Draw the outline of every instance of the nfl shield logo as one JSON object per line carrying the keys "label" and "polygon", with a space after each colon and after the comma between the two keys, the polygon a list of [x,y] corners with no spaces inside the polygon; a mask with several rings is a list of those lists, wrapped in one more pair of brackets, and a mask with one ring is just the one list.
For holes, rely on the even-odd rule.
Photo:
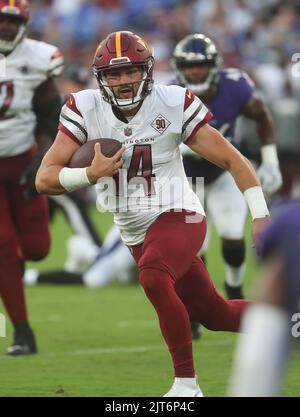
{"label": "nfl shield logo", "polygon": [[132,128],[128,127],[127,126],[124,130],[125,137],[126,135],[127,137],[132,135]]}

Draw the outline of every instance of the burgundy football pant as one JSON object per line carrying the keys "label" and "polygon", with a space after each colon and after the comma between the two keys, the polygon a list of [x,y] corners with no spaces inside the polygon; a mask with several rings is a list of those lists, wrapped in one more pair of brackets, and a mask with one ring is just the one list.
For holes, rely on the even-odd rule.
{"label": "burgundy football pant", "polygon": [[195,375],[193,359],[190,320],[197,321],[210,330],[238,331],[242,314],[250,302],[242,300],[226,300],[217,292],[203,263],[197,255],[205,237],[206,229],[206,222],[204,217],[198,214],[191,214],[185,211],[181,212],[172,211],[161,214],[155,222],[149,227],[143,244],[131,248],[134,257],[139,269],[139,280],[148,298],[153,305],[157,313],[161,330],[172,357],[176,377],[191,377]]}
{"label": "burgundy football pant", "polygon": [[29,151],[19,156],[0,158],[0,295],[10,317],[14,323],[19,323],[27,320],[24,291],[22,281],[24,260],[39,260],[45,257],[49,251],[50,243],[50,238],[48,226],[48,212],[47,201],[45,197],[39,196],[30,201],[24,199],[23,188],[20,184],[21,174],[25,167],[29,165],[35,153],[34,148]]}

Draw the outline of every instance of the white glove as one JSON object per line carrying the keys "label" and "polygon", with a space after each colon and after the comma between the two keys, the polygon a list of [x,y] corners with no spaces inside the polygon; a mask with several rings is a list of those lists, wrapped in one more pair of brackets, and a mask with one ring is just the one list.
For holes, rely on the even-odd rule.
{"label": "white glove", "polygon": [[258,169],[257,174],[262,184],[262,187],[265,192],[270,195],[274,194],[281,186],[283,182],[282,177],[279,166],[279,160],[278,162],[277,152],[275,144],[263,145],[261,149],[262,157],[262,163]]}

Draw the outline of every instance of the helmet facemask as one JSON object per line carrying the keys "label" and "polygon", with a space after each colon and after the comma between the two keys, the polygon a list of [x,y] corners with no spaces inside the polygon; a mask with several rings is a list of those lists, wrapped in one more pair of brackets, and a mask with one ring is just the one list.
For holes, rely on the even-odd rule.
{"label": "helmet facemask", "polygon": [[[173,60],[172,63],[173,68],[176,74],[177,79],[180,85],[184,86],[192,91],[197,95],[201,95],[211,89],[217,82],[219,66],[214,63],[210,61],[190,62],[186,61],[183,63]],[[205,80],[201,81],[202,82],[193,83],[189,80],[187,78],[184,72],[184,68],[188,67],[190,65],[198,65],[205,66],[209,67],[209,70]]]}
{"label": "helmet facemask", "polygon": [[[139,80],[131,83],[121,84],[113,86],[108,85],[106,81],[106,71],[115,68],[119,68],[119,69],[128,65],[123,65],[119,66],[115,65],[105,70],[97,70],[96,66],[93,69],[95,77],[96,76],[103,99],[112,105],[124,110],[130,110],[136,108],[139,104],[151,91],[153,83],[152,77],[153,69],[153,59],[149,59],[146,64],[136,64],[132,63],[131,66],[139,66],[143,68],[142,78]],[[123,99],[117,97],[115,93],[114,89],[122,86],[130,88],[132,92],[132,97]],[[137,90],[135,94],[135,84],[140,84]]]}
{"label": "helmet facemask", "polygon": [[[202,34],[195,34],[193,35],[188,35],[178,43],[174,51],[172,61],[172,65],[179,83],[181,85],[188,88],[196,94],[201,95],[214,88],[216,88],[219,77],[219,69],[221,65],[221,58],[219,55],[215,45],[212,40]],[[209,69],[208,73],[205,79],[196,83],[189,81],[183,71],[183,69],[192,66],[207,66]]]}
{"label": "helmet facemask", "polygon": [[[1,40],[0,38],[0,53],[2,53],[6,55],[12,52],[23,38],[25,34],[27,27],[27,21],[24,19],[20,18],[15,20],[19,23],[19,27],[14,39],[10,40],[11,41],[5,40]],[[6,16],[11,17],[11,14],[1,13],[0,16]]]}

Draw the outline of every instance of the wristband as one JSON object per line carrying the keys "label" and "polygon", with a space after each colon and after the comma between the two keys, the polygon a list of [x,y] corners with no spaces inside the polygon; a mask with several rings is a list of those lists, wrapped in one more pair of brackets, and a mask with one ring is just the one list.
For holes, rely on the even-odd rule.
{"label": "wristband", "polygon": [[268,216],[269,216],[269,212],[263,193],[262,188],[259,186],[254,186],[244,191],[244,195],[246,200],[253,220],[257,218],[262,218]]}
{"label": "wristband", "polygon": [[72,168],[64,167],[59,173],[59,181],[61,185],[66,191],[71,192],[76,190],[87,186],[92,185],[89,180],[86,172],[86,168]]}
{"label": "wristband", "polygon": [[279,163],[277,153],[276,145],[274,144],[269,144],[261,147],[261,151],[262,161],[264,163],[275,166],[279,166]]}

